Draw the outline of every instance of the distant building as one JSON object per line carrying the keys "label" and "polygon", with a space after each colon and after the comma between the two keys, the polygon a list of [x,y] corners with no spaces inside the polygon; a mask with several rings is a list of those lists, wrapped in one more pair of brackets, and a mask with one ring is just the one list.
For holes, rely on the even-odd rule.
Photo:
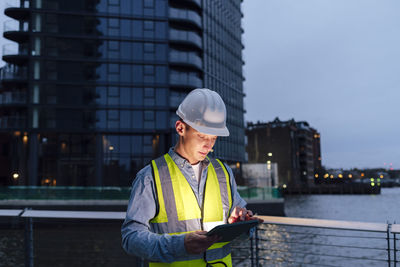
{"label": "distant building", "polygon": [[277,163],[243,163],[242,166],[242,177],[246,185],[252,187],[273,187],[278,185],[278,168]]}
{"label": "distant building", "polygon": [[320,134],[314,129],[310,127],[308,123],[303,121],[297,122],[294,119],[286,121],[280,121],[277,117],[274,121],[266,123],[247,123],[246,135],[248,142],[246,150],[248,154],[248,163],[261,163],[270,162],[278,164],[279,184],[298,183],[305,183],[312,182],[315,174],[321,167]]}
{"label": "distant building", "polygon": [[229,163],[240,163],[245,160],[243,91],[242,26],[241,0],[218,1],[206,0],[19,0],[4,10],[9,19],[4,24],[4,37],[11,42],[3,47],[3,60],[8,64],[1,70],[0,109],[0,143],[3,147],[1,151],[0,184],[28,185],[101,186],[129,186],[138,171],[152,159],[166,152],[177,141],[174,127],[176,107],[193,88],[206,87],[219,92],[226,104],[228,117],[227,125],[231,133],[231,137],[219,139],[214,149],[214,155]]}

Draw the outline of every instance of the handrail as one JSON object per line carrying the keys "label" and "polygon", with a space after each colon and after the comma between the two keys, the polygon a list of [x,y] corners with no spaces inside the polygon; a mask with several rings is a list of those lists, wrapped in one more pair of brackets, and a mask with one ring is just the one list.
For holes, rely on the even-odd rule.
{"label": "handrail", "polygon": [[126,212],[116,212],[94,211],[69,211],[47,210],[25,210],[21,215],[21,217],[28,218],[51,218],[74,219],[124,219]]}
{"label": "handrail", "polygon": [[14,217],[19,216],[22,214],[23,210],[21,209],[0,209],[0,216]]}
{"label": "handrail", "polygon": [[[323,228],[347,230],[365,231],[374,232],[387,232],[388,223],[374,223],[351,221],[334,220],[312,219],[304,218],[286,217],[272,216],[258,215],[258,217],[264,220],[264,224],[271,224],[297,226]],[[33,218],[52,218],[75,219],[124,219],[126,212],[99,211],[76,211],[54,210],[36,210],[28,209],[30,210],[8,209],[0,209],[0,216],[17,216]],[[400,224],[391,224],[391,233],[400,233]]]}
{"label": "handrail", "polygon": [[399,234],[400,232],[400,224],[392,224],[391,227],[391,233],[395,234]]}
{"label": "handrail", "polygon": [[258,215],[257,217],[259,217],[264,220],[264,223],[295,226],[311,227],[324,228],[334,229],[349,230],[368,231],[373,232],[387,232],[387,224],[383,223],[373,223],[350,221],[331,220],[315,219],[298,218],[290,217],[263,216]]}

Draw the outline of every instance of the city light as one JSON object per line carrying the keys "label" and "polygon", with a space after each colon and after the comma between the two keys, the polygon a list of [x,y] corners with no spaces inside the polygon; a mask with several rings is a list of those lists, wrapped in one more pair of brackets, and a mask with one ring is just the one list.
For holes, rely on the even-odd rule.
{"label": "city light", "polygon": [[63,151],[66,150],[67,146],[65,142],[62,142],[61,144],[61,148]]}
{"label": "city light", "polygon": [[288,185],[284,184],[282,186],[284,189],[288,187],[286,186]]}
{"label": "city light", "polygon": [[338,175],[339,178],[343,178],[343,175],[341,174]]}
{"label": "city light", "polygon": [[329,174],[327,172],[324,176],[325,179],[329,177]]}
{"label": "city light", "polygon": [[269,151],[268,156],[271,157],[272,155],[271,151],[270,153]]}
{"label": "city light", "polygon": [[113,151],[114,149],[114,148],[111,144],[109,147],[109,151]]}
{"label": "city light", "polygon": [[318,178],[320,176],[317,174],[315,174],[315,178]]}
{"label": "city light", "polygon": [[19,178],[19,174],[17,173],[13,173],[12,176],[14,180],[15,178],[15,180]]}
{"label": "city light", "polygon": [[23,137],[23,143],[26,144],[28,143],[28,137],[29,136],[25,135]]}
{"label": "city light", "polygon": [[349,173],[348,178],[352,178],[352,174],[350,174]]}

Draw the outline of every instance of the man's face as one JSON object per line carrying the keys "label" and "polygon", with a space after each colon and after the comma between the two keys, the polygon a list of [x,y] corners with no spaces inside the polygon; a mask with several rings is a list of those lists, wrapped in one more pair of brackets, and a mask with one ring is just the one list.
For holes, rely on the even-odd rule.
{"label": "man's face", "polygon": [[[178,134],[182,137],[181,147],[184,151],[184,157],[189,160],[190,164],[196,164],[196,163],[205,159],[207,155],[211,150],[217,140],[217,136],[204,134],[194,129],[185,123],[179,122],[183,125],[177,125],[177,130]],[[180,127],[185,128],[181,131]]]}

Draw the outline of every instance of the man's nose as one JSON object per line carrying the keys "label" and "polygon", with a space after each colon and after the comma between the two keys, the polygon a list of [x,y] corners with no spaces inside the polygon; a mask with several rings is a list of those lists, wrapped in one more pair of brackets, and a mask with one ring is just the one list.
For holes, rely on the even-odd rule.
{"label": "man's nose", "polygon": [[211,139],[207,139],[209,140],[206,140],[205,145],[204,145],[207,149],[211,149],[213,145],[213,143]]}

